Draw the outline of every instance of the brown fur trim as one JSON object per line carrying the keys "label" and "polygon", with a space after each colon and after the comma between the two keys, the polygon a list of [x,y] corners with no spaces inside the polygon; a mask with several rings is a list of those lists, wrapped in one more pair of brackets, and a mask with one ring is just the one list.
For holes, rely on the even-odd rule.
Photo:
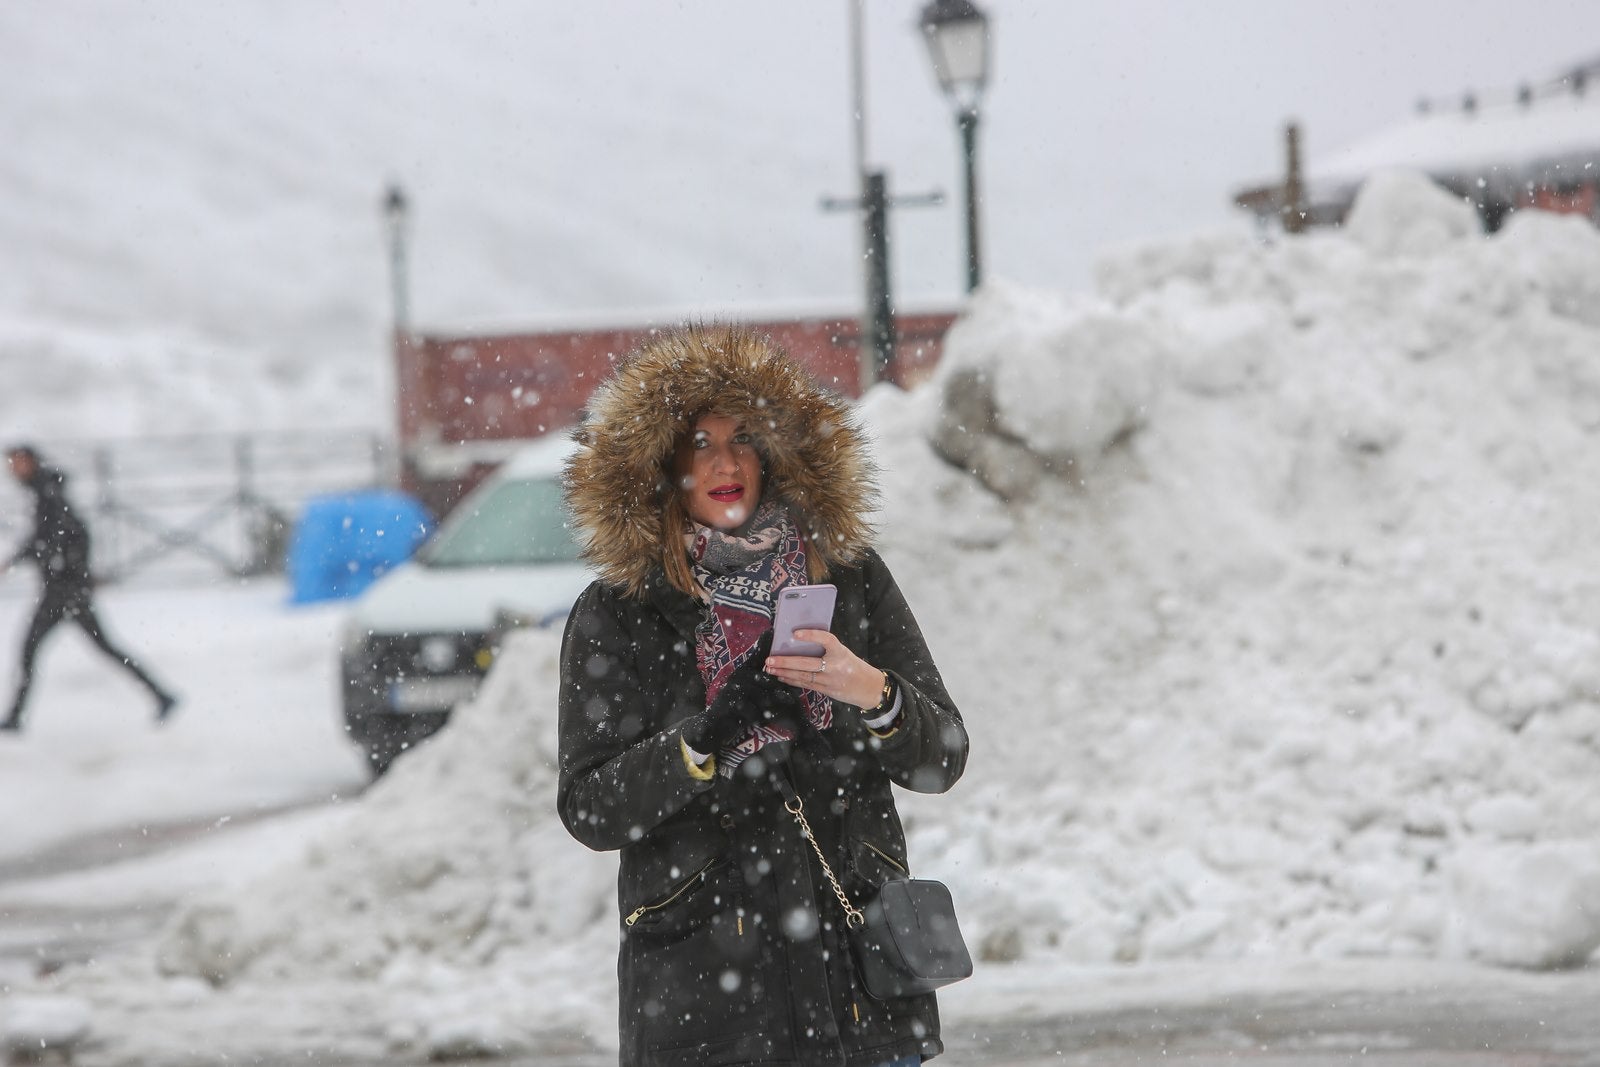
{"label": "brown fur trim", "polygon": [[806,539],[814,581],[833,567],[854,562],[871,546],[872,530],[864,515],[877,507],[876,473],[862,433],[846,400],[825,391],[772,340],[741,327],[699,324],[659,336],[637,349],[591,397],[585,422],[573,434],[580,445],[564,468],[566,499],[587,558],[605,582],[640,597],[653,568],[665,565],[665,552],[682,552],[681,529],[666,530],[664,505],[673,488],[670,469],[674,448],[702,414],[718,414],[742,419],[768,466],[762,497],[779,496],[790,502],[792,515]]}

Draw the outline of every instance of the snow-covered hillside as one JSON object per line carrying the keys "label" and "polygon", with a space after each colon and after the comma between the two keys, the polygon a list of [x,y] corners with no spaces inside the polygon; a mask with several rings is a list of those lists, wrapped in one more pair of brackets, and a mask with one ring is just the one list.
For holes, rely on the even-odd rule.
{"label": "snow-covered hillside", "polygon": [[[1441,958],[1538,969],[1582,963],[1600,944],[1600,853],[1591,830],[1600,814],[1600,613],[1592,530],[1600,499],[1585,466],[1600,428],[1600,234],[1575,220],[1528,214],[1489,240],[1472,233],[1462,207],[1415,176],[1395,175],[1369,186],[1347,231],[1264,246],[1205,238],[1149,247],[1104,261],[1098,295],[1068,297],[1004,285],[986,291],[954,333],[940,377],[913,395],[878,390],[862,406],[886,467],[885,546],[973,733],[969,775],[946,797],[903,797],[914,868],[950,882],[984,969],[1090,968],[1169,960]],[[612,1042],[613,861],[570,842],[553,814],[556,634],[525,636],[456,724],[397,767],[305,855],[253,885],[191,905],[148,954],[58,981],[100,1006],[102,1024],[160,1048],[164,1030],[269,1003],[312,1019],[335,1003],[373,1013],[361,1039],[376,1049],[514,1049],[561,1032],[586,1045]]]}
{"label": "snow-covered hillside", "polygon": [[[713,287],[731,301],[818,292],[821,279],[846,270],[854,247],[842,220],[834,258],[793,256],[796,234],[822,226],[815,200],[833,178],[816,138],[794,138],[815,104],[793,93],[789,111],[755,123],[736,100],[694,101],[688,79],[674,79],[655,103],[680,102],[680,123],[637,122],[638,103],[659,89],[647,40],[629,36],[597,56],[593,21],[540,7],[292,4],[79,5],[42,12],[15,5],[0,13],[0,40],[11,42],[0,76],[13,151],[0,183],[0,367],[29,368],[30,391],[0,396],[0,421],[10,432],[73,436],[316,425],[387,426],[388,267],[379,204],[386,182],[402,181],[412,196],[412,286],[422,321],[482,322],[588,309],[686,304]],[[699,160],[738,158],[747,180],[693,196]],[[772,28],[786,34],[817,21],[803,13]],[[727,75],[755,77],[752,58],[729,63]],[[634,195],[648,169],[654,196]]]}
{"label": "snow-covered hillside", "polygon": [[[719,27],[717,11],[618,12],[619,20],[529,4],[246,3],[240,4],[9,6],[0,11],[0,104],[11,148],[0,170],[0,368],[30,386],[0,394],[0,422],[9,434],[56,437],[317,426],[390,426],[386,342],[390,311],[387,248],[379,206],[387,182],[400,181],[411,196],[411,313],[420,325],[509,323],[604,312],[636,318],[640,308],[725,308],[798,299],[854,306],[857,227],[818,208],[823,193],[851,194],[843,9],[774,3]],[[956,290],[955,227],[947,212],[925,212],[902,229],[903,296]],[[934,118],[944,110],[925,70],[906,78]],[[926,153],[941,176],[953,166],[953,141],[941,124],[937,150]],[[667,20],[663,34],[625,31],[640,16]],[[895,25],[900,52],[916,45],[906,25]],[[826,78],[827,93],[793,91]],[[663,55],[664,38],[687,52]]]}

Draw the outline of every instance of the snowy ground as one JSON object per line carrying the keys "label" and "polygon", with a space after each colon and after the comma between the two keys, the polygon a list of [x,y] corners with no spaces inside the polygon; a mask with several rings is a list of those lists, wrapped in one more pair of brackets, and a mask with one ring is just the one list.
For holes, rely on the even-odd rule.
{"label": "snowy ground", "polygon": [[[311,780],[305,790],[240,791],[218,776],[199,778],[177,806],[153,785],[183,776],[197,752],[175,740],[226,714],[280,715],[275,748],[325,770],[345,796],[360,783],[332,721],[330,689],[308,687],[287,705],[270,681],[282,660],[236,655],[226,673],[243,692],[279,695],[225,712],[191,697],[188,724],[155,731],[143,719],[139,695],[65,637],[54,655],[38,732],[3,749],[7,841],[26,822],[50,863],[13,858],[0,868],[0,1027],[13,1039],[86,1033],[74,1062],[102,1067],[217,1063],[220,1059],[376,1063],[418,1055],[506,1051],[529,1063],[598,1067],[610,1061],[610,858],[589,856],[551,833],[521,844],[555,860],[520,872],[524,908],[504,899],[517,849],[492,847],[549,798],[537,769],[550,750],[525,734],[533,760],[494,760],[490,748],[508,751],[505,714],[547,679],[554,635],[530,634],[509,661],[519,666],[436,747],[418,752],[364,799],[251,819],[257,805],[316,800],[329,783]],[[1202,1064],[1237,1057],[1311,1067],[1371,1051],[1392,1064],[1470,1063],[1581,1064],[1570,1052],[1593,1045],[1588,1007],[1600,993],[1600,970],[1545,976],[1433,961],[1272,959],[1087,965],[1046,958],[989,967],[942,997],[952,1064],[1135,1063],[1158,1057]],[[185,646],[166,647],[169,672],[197,679],[246,629],[315,663],[326,657],[332,612],[286,609],[272,585],[239,590],[194,590],[107,596],[107,615],[121,619],[204,618]],[[275,929],[277,968],[299,969],[294,981],[247,981],[221,988],[193,978],[151,974],[151,938],[178,912],[217,922],[222,900],[250,901]],[[14,785],[47,776],[122,813],[63,822],[14,802]],[[305,973],[315,958],[335,965],[384,937],[411,944],[410,956],[365,979]],[[471,967],[459,957],[459,922],[479,917],[482,898],[492,898],[489,924],[503,952],[490,966]],[[180,836],[125,836],[117,849],[73,850],[86,830],[186,825]],[[395,892],[387,932],[368,925],[384,908],[348,910],[354,896],[378,884]],[[513,915],[548,923],[540,951],[515,953]],[[526,808],[505,811],[513,764],[534,778]],[[89,967],[58,951],[63,930],[85,926]],[[81,725],[94,718],[119,735],[121,751],[94,748]],[[548,935],[573,921],[575,909],[594,921],[576,941]],[[475,862],[467,843],[497,829],[501,836]],[[526,715],[528,735],[547,734],[548,718]],[[298,761],[271,757],[256,765],[263,771]],[[22,951],[30,938],[48,950],[38,959]],[[18,623],[20,603],[8,601],[5,624]],[[64,961],[66,970],[42,981],[33,976]],[[208,757],[229,761],[231,746],[220,745]],[[128,938],[108,916],[130,917]]]}
{"label": "snowy ground", "polygon": [[[145,690],[106,660],[74,628],[60,627],[44,647],[24,736],[0,741],[0,862],[46,850],[74,838],[103,831],[235,816],[352,793],[366,780],[354,752],[344,742],[335,709],[336,662],[332,653],[341,610],[335,606],[286,607],[287,593],[279,582],[184,590],[114,589],[101,593],[100,614],[112,637],[183,698],[171,721],[157,728]],[[0,641],[4,641],[4,677],[13,677],[16,651],[32,608],[33,574],[20,567],[5,579],[0,604]]]}

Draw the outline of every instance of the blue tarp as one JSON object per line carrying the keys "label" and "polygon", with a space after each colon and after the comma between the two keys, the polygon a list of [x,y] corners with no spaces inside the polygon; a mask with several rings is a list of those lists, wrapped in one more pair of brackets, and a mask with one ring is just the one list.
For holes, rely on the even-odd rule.
{"label": "blue tarp", "polygon": [[307,504],[295,528],[286,559],[293,603],[354,597],[391,568],[409,558],[433,528],[432,518],[419,502],[406,494],[390,491],[369,491],[314,497]]}

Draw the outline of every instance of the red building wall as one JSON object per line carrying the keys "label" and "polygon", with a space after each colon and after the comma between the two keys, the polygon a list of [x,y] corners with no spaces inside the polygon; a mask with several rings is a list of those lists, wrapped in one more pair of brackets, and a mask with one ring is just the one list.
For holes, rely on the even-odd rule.
{"label": "red building wall", "polygon": [[[615,364],[660,330],[655,327],[547,331],[497,335],[427,335],[396,339],[398,417],[404,487],[422,498],[438,514],[495,465],[491,460],[469,458],[467,445],[537,438],[576,423],[592,390],[610,374]],[[859,321],[842,317],[744,322],[775,340],[828,388],[851,398],[860,395]],[[896,319],[897,345],[885,379],[908,389],[927,377],[939,360],[945,332],[954,321],[954,313],[899,314]],[[443,465],[428,462],[427,458],[460,454],[461,460]]]}
{"label": "red building wall", "polygon": [[1543,186],[1535,188],[1528,195],[1529,205],[1542,210],[1566,214],[1576,214],[1600,223],[1600,181],[1557,189]]}

